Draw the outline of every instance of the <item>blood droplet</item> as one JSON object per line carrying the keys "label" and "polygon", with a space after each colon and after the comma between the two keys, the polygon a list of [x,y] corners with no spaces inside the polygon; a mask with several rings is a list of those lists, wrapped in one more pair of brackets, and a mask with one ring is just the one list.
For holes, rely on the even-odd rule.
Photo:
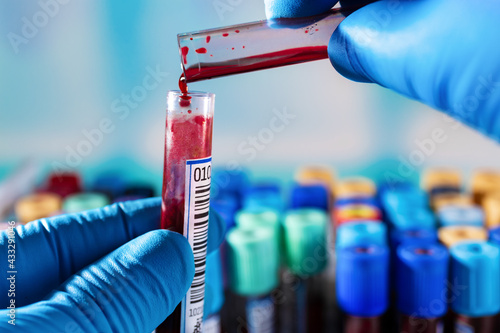
{"label": "blood droplet", "polygon": [[193,40],[192,36],[190,39],[191,40]]}
{"label": "blood droplet", "polygon": [[206,38],[206,43],[209,43],[211,39],[211,37],[209,34]]}
{"label": "blood droplet", "polygon": [[236,34],[237,33],[241,32],[239,30],[235,30]]}
{"label": "blood droplet", "polygon": [[188,90],[186,79],[184,74],[181,74],[180,78],[179,79],[179,83],[178,81],[180,91],[184,94],[187,94]]}
{"label": "blood droplet", "polygon": [[184,64],[187,64],[187,60],[186,57],[189,51],[189,48],[185,46],[181,48],[181,52],[182,58]]}
{"label": "blood droplet", "polygon": [[223,33],[222,36],[225,37],[229,36],[229,34],[227,33]]}
{"label": "blood droplet", "polygon": [[245,48],[245,46],[242,46],[242,48]]}
{"label": "blood droplet", "polygon": [[206,48],[198,48],[200,49],[196,49],[195,52],[200,54],[204,54],[208,52],[207,51]]}
{"label": "blood droplet", "polygon": [[309,30],[305,30],[306,35],[308,32],[309,34]]}
{"label": "blood droplet", "polygon": [[234,50],[234,47],[232,47],[232,50]]}
{"label": "blood droplet", "polygon": [[190,110],[186,111],[190,114],[192,113],[192,110]]}
{"label": "blood droplet", "polygon": [[315,29],[315,31],[319,31],[319,29]]}
{"label": "blood droplet", "polygon": [[211,54],[210,57],[213,57],[213,54]]}

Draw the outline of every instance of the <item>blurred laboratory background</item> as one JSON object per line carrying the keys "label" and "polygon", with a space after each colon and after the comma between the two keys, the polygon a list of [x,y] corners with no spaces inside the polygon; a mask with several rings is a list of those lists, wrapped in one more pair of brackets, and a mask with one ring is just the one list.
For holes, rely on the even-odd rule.
{"label": "blurred laboratory background", "polygon": [[[0,129],[0,180],[13,172],[25,159],[32,158],[45,169],[44,177],[51,171],[78,171],[85,182],[92,181],[98,173],[119,171],[132,181],[154,184],[156,195],[160,194],[163,160],[165,108],[165,98],[167,90],[176,89],[181,70],[176,38],[177,33],[224,26],[265,19],[263,0],[89,1],[43,0],[34,2],[0,2]],[[500,160],[499,144],[448,118],[444,114],[378,86],[352,82],[339,75],[326,60],[193,83],[189,89],[216,93],[213,159],[214,165],[231,168],[245,166],[256,176],[291,179],[295,170],[303,164],[325,164],[333,167],[340,176],[365,175],[379,182],[393,174],[405,180],[416,180],[421,169],[433,166],[454,166],[468,174],[476,167],[495,167]],[[285,117],[278,130],[269,127],[274,117]]]}

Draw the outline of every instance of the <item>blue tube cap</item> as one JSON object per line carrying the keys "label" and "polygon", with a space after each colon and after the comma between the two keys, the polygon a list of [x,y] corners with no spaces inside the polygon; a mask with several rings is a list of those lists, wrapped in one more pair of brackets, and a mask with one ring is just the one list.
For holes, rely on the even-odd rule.
{"label": "blue tube cap", "polygon": [[354,246],[367,246],[374,245],[383,246],[387,245],[387,229],[386,225],[378,221],[364,221],[360,222],[348,222],[341,225],[337,228],[336,239],[336,248],[344,248]]}
{"label": "blue tube cap", "polygon": [[337,207],[341,207],[347,205],[370,205],[378,208],[379,206],[378,201],[376,198],[370,197],[355,197],[353,198],[340,198],[335,201],[335,206]]}
{"label": "blue tube cap", "polygon": [[207,317],[220,311],[224,303],[223,273],[222,272],[221,255],[219,250],[215,250],[206,257],[206,266],[205,289],[204,318]]}
{"label": "blue tube cap", "polygon": [[414,229],[398,230],[396,229],[391,232],[391,244],[392,248],[397,249],[398,246],[403,245],[428,245],[432,244],[437,243],[438,239],[436,229],[420,228],[412,228]]}
{"label": "blue tube cap", "polygon": [[431,211],[426,208],[415,208],[407,210],[403,211],[403,210],[397,212],[391,211],[388,212],[390,222],[395,229],[403,230],[419,228],[433,229],[436,228],[436,221],[434,216]]}
{"label": "blue tube cap", "polygon": [[292,209],[307,208],[315,208],[320,209],[324,211],[328,211],[329,207],[329,194],[328,190],[324,185],[318,184],[297,184],[292,187],[291,194],[290,206]]}
{"label": "blue tube cap", "polygon": [[243,200],[243,209],[267,208],[277,210],[275,211],[282,212],[284,209],[284,202],[281,196],[281,191],[279,185],[275,183],[267,182],[269,183],[261,183],[254,186],[248,189],[245,193]]}
{"label": "blue tube cap", "polygon": [[213,199],[212,198],[210,203],[212,208],[222,217],[226,224],[226,230],[228,230],[235,226],[235,215],[238,209],[238,199],[234,193],[227,192],[227,193],[220,194]]}
{"label": "blue tube cap", "polygon": [[489,238],[490,242],[499,246],[500,246],[500,227],[498,227],[491,229],[489,232]]}
{"label": "blue tube cap", "polygon": [[447,310],[447,286],[449,254],[446,248],[439,244],[429,244],[427,245],[401,245],[397,250],[396,278],[397,294],[397,306],[399,311],[409,316],[414,316],[418,318],[434,318],[443,316]]}
{"label": "blue tube cap", "polygon": [[365,247],[355,246],[337,249],[337,257],[336,270],[337,274],[336,283],[336,289],[338,302],[343,311],[351,315],[365,317],[378,316],[384,313],[387,309],[388,305],[389,251],[386,246],[373,245]]}
{"label": "blue tube cap", "polygon": [[236,196],[238,203],[238,208],[242,207],[241,206],[241,200],[245,191],[249,187],[249,182],[247,173],[243,170],[231,170],[227,168],[218,168],[214,168],[212,172],[212,181],[211,186],[213,195],[217,196],[221,194],[228,194]]}
{"label": "blue tube cap", "polygon": [[472,317],[477,317],[493,315],[500,311],[500,248],[486,242],[476,241],[458,243],[450,248],[451,260],[451,293],[454,297],[451,305],[453,310],[459,314]]}
{"label": "blue tube cap", "polygon": [[454,205],[451,205],[440,208],[438,212],[438,220],[442,226],[460,226],[465,225],[481,227],[484,226],[484,222],[485,218],[483,211],[480,207],[476,206]]}
{"label": "blue tube cap", "polygon": [[412,186],[406,186],[384,191],[381,195],[381,202],[384,208],[388,209],[389,207],[394,208],[398,208],[404,206],[421,207],[426,208],[429,204],[429,199],[427,194],[423,191],[416,187]]}

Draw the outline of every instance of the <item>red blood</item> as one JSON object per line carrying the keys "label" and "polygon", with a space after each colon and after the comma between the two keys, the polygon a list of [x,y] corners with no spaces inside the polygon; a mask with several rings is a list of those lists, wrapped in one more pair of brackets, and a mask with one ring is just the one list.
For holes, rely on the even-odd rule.
{"label": "red blood", "polygon": [[187,84],[184,73],[182,73],[179,79],[179,81],[178,83],[180,91],[184,94],[186,94],[188,93],[188,89]]}
{"label": "red blood", "polygon": [[213,57],[213,54],[209,55],[212,57]]}
{"label": "red blood", "polygon": [[191,40],[193,40],[192,36],[190,39]]}
{"label": "red blood", "polygon": [[189,48],[185,46],[181,48],[181,53],[184,65],[185,64],[187,64],[187,60],[186,57],[189,51]]}
{"label": "red blood", "polygon": [[211,39],[211,36],[207,36],[206,39],[206,43],[209,43]]}
{"label": "red blood", "polygon": [[192,113],[192,110],[190,110],[186,111],[190,114]]}
{"label": "red blood", "polygon": [[201,80],[240,73],[244,73],[264,69],[283,66],[316,60],[327,59],[328,57],[327,46],[315,46],[313,47],[303,47],[256,55],[249,57],[231,60],[218,63],[197,63],[196,66],[186,68],[185,72],[189,82],[195,82]]}
{"label": "red blood", "polygon": [[229,34],[227,33],[223,33],[222,36],[225,37],[229,36]]}
{"label": "red blood", "polygon": [[206,48],[198,48],[200,49],[196,49],[195,52],[200,54],[204,54],[208,52],[207,51]]}
{"label": "red blood", "polygon": [[245,48],[245,46],[242,46],[242,48]]}
{"label": "red blood", "polygon": [[315,29],[315,31],[319,31],[319,29]]}
{"label": "red blood", "polygon": [[232,47],[232,50],[234,50],[234,47]]}
{"label": "red blood", "polygon": [[184,213],[185,164],[186,160],[204,158],[211,156],[212,128],[212,118],[201,115],[194,116],[185,114],[172,118],[167,117],[166,128],[166,138],[164,168],[163,189],[162,193],[163,199],[162,209],[161,228],[183,233]]}
{"label": "red blood", "polygon": [[236,34],[237,33],[241,32],[239,30],[235,30]]}
{"label": "red blood", "polygon": [[309,30],[305,30],[306,35],[308,32],[309,34]]}

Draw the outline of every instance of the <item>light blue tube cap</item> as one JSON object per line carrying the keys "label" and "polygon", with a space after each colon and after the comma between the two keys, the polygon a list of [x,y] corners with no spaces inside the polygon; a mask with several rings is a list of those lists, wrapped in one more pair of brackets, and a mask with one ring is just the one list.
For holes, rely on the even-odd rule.
{"label": "light blue tube cap", "polygon": [[368,246],[372,245],[385,246],[387,245],[387,229],[386,225],[378,221],[364,221],[360,222],[350,222],[342,224],[337,228],[336,239],[336,248],[344,248],[354,246]]}
{"label": "light blue tube cap", "polygon": [[500,250],[497,246],[484,242],[473,241],[471,242],[462,242],[452,246],[450,249],[451,259],[451,293],[453,301],[451,305],[453,310],[459,314],[472,317],[477,317],[494,315],[500,311]]}
{"label": "light blue tube cap", "polygon": [[438,212],[438,217],[439,223],[443,226],[460,226],[465,225],[481,227],[484,226],[484,222],[485,218],[483,210],[477,206],[467,206],[451,205],[440,208]]}

